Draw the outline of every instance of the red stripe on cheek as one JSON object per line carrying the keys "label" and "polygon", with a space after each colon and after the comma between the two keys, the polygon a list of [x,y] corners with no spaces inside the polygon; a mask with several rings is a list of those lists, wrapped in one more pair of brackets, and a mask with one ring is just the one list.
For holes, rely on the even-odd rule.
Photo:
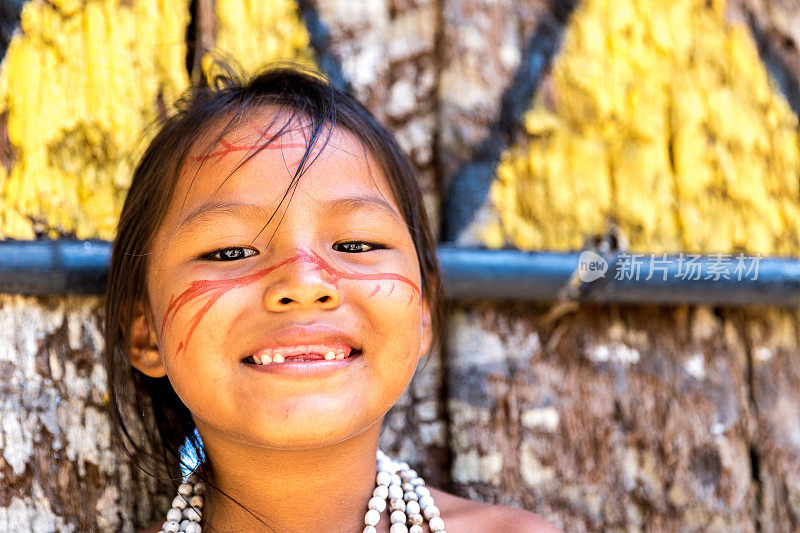
{"label": "red stripe on cheek", "polygon": [[[188,346],[192,335],[197,326],[212,305],[221,297],[224,292],[220,292],[210,298],[206,303],[194,316],[189,330],[186,336],[185,345]],[[176,356],[180,353],[180,349],[176,352]],[[185,343],[181,343],[182,346]]]}
{"label": "red stripe on cheek", "polygon": [[330,275],[337,281],[342,278],[356,280],[394,280],[403,282],[409,285],[413,291],[419,296],[421,295],[419,286],[408,278],[399,274],[393,273],[383,273],[369,274],[343,271],[329,265],[323,258],[313,251],[309,252],[301,251],[299,254],[302,260],[316,264]]}
{"label": "red stripe on cheek", "polygon": [[296,255],[277,264],[249,275],[227,280],[197,280],[191,283],[188,289],[182,292],[177,298],[173,297],[163,317],[161,330],[162,335],[169,321],[173,320],[183,306],[204,294],[211,292],[211,296],[204,306],[193,315],[190,328],[184,341],[180,344],[176,354],[187,347],[193,332],[206,313],[217,300],[229,291],[252,283],[262,278],[277,268],[297,259]]}
{"label": "red stripe on cheek", "polygon": [[[204,295],[211,293],[207,302],[192,317],[185,340],[179,344],[176,355],[187,348],[193,333],[202,319],[208,311],[224,294],[233,289],[245,286],[262,278],[279,267],[299,259],[307,263],[315,264],[317,270],[321,270],[331,277],[334,283],[338,283],[340,279],[357,280],[389,280],[400,281],[407,284],[412,289],[407,306],[413,301],[415,294],[421,298],[420,287],[407,277],[394,273],[378,273],[372,274],[360,273],[338,269],[330,265],[318,254],[314,252],[301,251],[271,267],[259,270],[249,275],[231,279],[219,280],[198,280],[191,282],[190,286],[175,298],[174,294],[163,317],[161,331],[162,337],[167,324],[174,318],[184,305]],[[380,285],[376,284],[369,296],[374,296],[380,290]],[[389,294],[394,290],[394,283],[392,283]]]}

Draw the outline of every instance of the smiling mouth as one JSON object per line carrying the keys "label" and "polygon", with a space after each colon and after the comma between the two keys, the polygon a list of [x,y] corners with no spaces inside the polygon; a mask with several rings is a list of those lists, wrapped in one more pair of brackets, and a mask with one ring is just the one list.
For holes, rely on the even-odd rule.
{"label": "smiling mouth", "polygon": [[310,363],[339,360],[355,357],[361,355],[361,351],[340,343],[331,344],[282,346],[267,348],[260,350],[244,359],[244,363],[255,365],[278,365],[284,363],[290,363],[303,362]]}

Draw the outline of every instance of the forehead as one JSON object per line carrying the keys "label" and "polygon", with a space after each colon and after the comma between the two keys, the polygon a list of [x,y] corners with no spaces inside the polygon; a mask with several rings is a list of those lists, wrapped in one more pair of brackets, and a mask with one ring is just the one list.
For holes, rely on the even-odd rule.
{"label": "forehead", "polygon": [[361,140],[343,128],[332,129],[326,124],[321,128],[310,150],[313,134],[308,120],[298,116],[287,122],[289,114],[270,113],[269,109],[242,123],[231,126],[226,123],[213,129],[191,149],[180,170],[167,218],[181,218],[198,206],[213,200],[245,200],[277,205],[282,200],[293,184],[297,187],[293,196],[304,195],[320,200],[351,194],[364,194],[368,190],[381,197],[392,206],[397,207],[389,184],[380,166]]}

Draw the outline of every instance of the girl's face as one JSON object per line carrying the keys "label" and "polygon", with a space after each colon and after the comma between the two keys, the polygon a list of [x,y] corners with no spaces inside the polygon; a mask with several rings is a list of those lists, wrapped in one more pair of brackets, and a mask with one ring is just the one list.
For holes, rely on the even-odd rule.
{"label": "girl's face", "polygon": [[[266,139],[258,129],[270,119],[228,132],[209,152],[196,146],[183,168],[164,221],[157,231],[146,274],[152,327],[162,361],[150,375],[167,375],[177,394],[192,413],[200,431],[223,435],[239,442],[269,447],[297,448],[334,443],[361,432],[379,421],[408,385],[420,356],[430,347],[430,313],[421,293],[421,276],[414,244],[387,182],[376,162],[352,134],[336,130],[325,148],[299,180],[287,208],[286,192],[304,151],[306,133],[298,125],[235,171],[242,160]],[[320,358],[331,352],[333,361],[293,361]],[[273,357],[273,364],[253,364]]]}

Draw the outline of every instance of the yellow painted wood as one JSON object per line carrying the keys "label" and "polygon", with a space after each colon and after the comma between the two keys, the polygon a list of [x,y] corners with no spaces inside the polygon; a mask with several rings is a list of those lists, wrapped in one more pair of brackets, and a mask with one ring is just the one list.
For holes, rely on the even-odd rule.
{"label": "yellow painted wood", "polygon": [[301,62],[309,66],[314,66],[314,56],[310,44],[310,36],[299,16],[297,4],[292,0],[216,0],[217,35],[215,49],[236,59],[248,74],[268,63],[283,61]]}
{"label": "yellow painted wood", "polygon": [[156,115],[159,99],[168,105],[187,86],[185,34],[189,20],[188,0],[66,0],[50,1],[32,0],[23,6],[20,28],[13,37],[0,69],[0,112],[7,113],[9,137],[15,156],[10,171],[0,168],[0,238],[33,238],[36,232],[54,237],[71,233],[80,238],[111,238],[137,156],[142,146],[142,130]]}
{"label": "yellow painted wood", "polygon": [[[0,164],[0,238],[34,238],[37,233],[54,237],[73,234],[79,238],[113,238],[115,225],[134,166],[150,134],[145,127],[155,118],[160,105],[170,109],[170,103],[189,85],[186,69],[186,32],[189,21],[189,0],[62,0],[54,1],[32,0],[24,6],[19,31],[14,35],[0,70],[0,113],[6,112],[14,159],[9,171]],[[314,64],[307,31],[300,19],[295,1],[218,0],[216,4],[218,28],[216,47],[239,61],[249,72],[267,61],[292,60]]]}
{"label": "yellow painted wood", "polygon": [[610,220],[618,223],[629,238],[632,250],[651,251],[731,252],[738,250],[780,255],[800,255],[800,138],[797,118],[769,79],[747,30],[724,21],[725,2],[700,0],[585,0],[574,13],[552,73],[553,90],[551,96],[538,95],[524,118],[527,139],[503,154],[490,194],[495,215],[482,230],[483,241],[494,248],[508,244],[525,249],[579,249],[587,235],[604,233]]}

